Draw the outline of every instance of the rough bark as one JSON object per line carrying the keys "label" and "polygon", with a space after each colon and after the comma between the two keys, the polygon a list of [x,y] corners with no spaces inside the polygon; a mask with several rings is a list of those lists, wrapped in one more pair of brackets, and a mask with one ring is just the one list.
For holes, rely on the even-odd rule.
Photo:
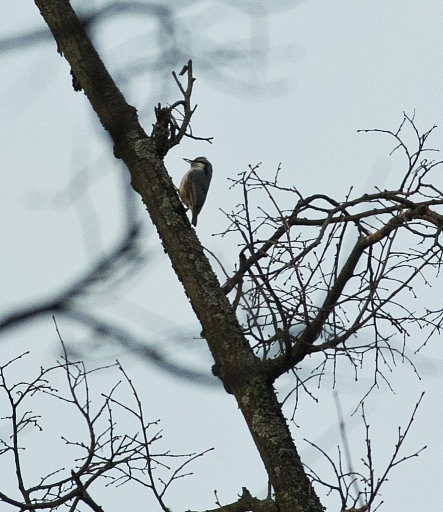
{"label": "rough bark", "polygon": [[58,49],[70,64],[77,88],[82,88],[105,129],[113,140],[115,154],[124,161],[131,175],[133,188],[141,195],[175,271],[203,328],[204,335],[215,361],[215,371],[229,392],[234,395],[266,468],[275,493],[275,501],[280,512],[319,512],[323,509],[305,473],[272,385],[259,360],[255,357],[232,309],[203,251],[202,246],[184,214],[175,189],[164,166],[155,136],[147,136],[138,121],[136,109],[127,104],[110,76],[91,43],[82,25],[67,0],[34,0],[56,40]]}

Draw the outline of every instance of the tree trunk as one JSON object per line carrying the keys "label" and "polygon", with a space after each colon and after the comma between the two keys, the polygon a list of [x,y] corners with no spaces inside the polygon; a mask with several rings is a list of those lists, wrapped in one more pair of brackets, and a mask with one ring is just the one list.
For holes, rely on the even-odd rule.
{"label": "tree trunk", "polygon": [[133,188],[141,195],[175,271],[203,328],[204,335],[215,361],[215,371],[229,392],[234,395],[266,468],[275,493],[275,500],[280,512],[319,512],[323,509],[305,473],[285,419],[275,394],[272,383],[265,373],[261,361],[255,357],[227,298],[223,292],[195,233],[184,215],[176,191],[166,170],[154,136],[148,137],[139,123],[135,109],[127,104],[103,64],[88,38],[83,26],[72,9],[68,0],[35,0],[57,43],[58,51],[63,54],[71,66],[76,85],[83,89],[97,115],[114,142],[114,151],[126,164],[131,175]]}

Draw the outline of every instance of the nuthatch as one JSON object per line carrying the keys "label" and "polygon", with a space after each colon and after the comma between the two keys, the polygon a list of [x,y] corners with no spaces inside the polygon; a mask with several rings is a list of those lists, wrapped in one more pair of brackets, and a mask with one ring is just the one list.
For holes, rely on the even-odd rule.
{"label": "nuthatch", "polygon": [[192,211],[192,223],[195,227],[197,224],[197,217],[201,210],[205,202],[212,176],[212,164],[204,157],[198,157],[193,160],[183,159],[191,164],[191,168],[184,176],[180,184],[179,190],[179,194],[183,203]]}

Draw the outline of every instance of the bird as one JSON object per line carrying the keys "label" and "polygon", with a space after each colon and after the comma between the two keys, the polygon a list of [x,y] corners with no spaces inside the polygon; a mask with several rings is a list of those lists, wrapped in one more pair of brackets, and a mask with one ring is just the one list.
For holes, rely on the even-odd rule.
{"label": "bird", "polygon": [[192,212],[192,225],[197,226],[197,218],[205,202],[207,194],[211,181],[213,168],[211,163],[204,157],[198,157],[192,160],[185,158],[183,159],[192,165],[190,169],[182,178],[179,189],[179,194],[182,201]]}

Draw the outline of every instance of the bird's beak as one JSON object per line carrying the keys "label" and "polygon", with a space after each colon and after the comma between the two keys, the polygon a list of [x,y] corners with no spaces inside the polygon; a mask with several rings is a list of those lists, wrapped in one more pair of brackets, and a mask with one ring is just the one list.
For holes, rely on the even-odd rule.
{"label": "bird's beak", "polygon": [[182,159],[189,163],[192,163],[192,160],[185,158]]}

